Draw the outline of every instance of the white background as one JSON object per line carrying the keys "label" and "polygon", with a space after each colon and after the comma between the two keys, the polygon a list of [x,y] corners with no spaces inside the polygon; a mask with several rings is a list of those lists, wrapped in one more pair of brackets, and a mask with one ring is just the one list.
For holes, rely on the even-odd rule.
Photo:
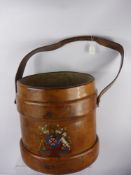
{"label": "white background", "polygon": [[[102,98],[100,106],[97,110],[97,132],[100,138],[100,153],[96,162],[89,168],[75,174],[82,175],[86,174],[91,175],[131,175],[131,57],[131,0],[55,0],[0,0],[0,173],[4,174],[8,172],[10,174],[15,174],[15,167],[20,156],[19,149],[20,128],[19,121],[19,115],[14,104],[15,92],[14,80],[16,71],[22,57],[34,48],[57,41],[64,38],[77,35],[96,35],[110,38],[117,42],[121,43],[125,49],[125,60],[123,69],[118,80],[108,92]],[[40,72],[44,72],[62,70],[68,70],[92,73],[96,79],[96,85],[99,91],[108,83],[112,80],[118,68],[120,60],[120,56],[116,52],[98,45],[95,46],[97,51],[95,56],[90,56],[88,52],[89,42],[76,42],[78,43],[69,44],[59,50],[46,53],[38,54],[31,59],[26,69],[25,75]],[[23,175],[30,171],[29,168]],[[32,170],[30,174],[34,174]]]}

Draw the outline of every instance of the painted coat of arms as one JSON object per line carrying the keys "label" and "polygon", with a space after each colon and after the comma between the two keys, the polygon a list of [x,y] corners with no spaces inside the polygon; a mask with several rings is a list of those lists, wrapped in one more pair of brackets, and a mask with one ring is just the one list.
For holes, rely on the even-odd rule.
{"label": "painted coat of arms", "polygon": [[54,126],[51,126],[45,125],[41,127],[39,127],[40,131],[41,138],[40,145],[40,152],[43,153],[66,153],[70,152],[71,148],[70,147],[71,140],[70,142],[70,137],[68,136],[66,128],[64,128],[58,125]]}

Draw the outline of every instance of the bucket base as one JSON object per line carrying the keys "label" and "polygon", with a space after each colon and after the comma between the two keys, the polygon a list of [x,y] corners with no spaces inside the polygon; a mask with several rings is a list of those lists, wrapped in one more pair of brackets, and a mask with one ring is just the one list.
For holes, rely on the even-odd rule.
{"label": "bucket base", "polygon": [[57,157],[59,158],[53,157],[44,157],[38,156],[32,153],[25,148],[23,143],[22,140],[20,142],[21,152],[23,160],[27,166],[28,165],[31,168],[35,170],[43,173],[52,174],[64,174],[76,172],[81,170],[87,167],[93,163],[96,159],[98,155],[99,147],[99,139],[97,138],[95,143],[91,148],[84,152],[73,156],[67,157]]}

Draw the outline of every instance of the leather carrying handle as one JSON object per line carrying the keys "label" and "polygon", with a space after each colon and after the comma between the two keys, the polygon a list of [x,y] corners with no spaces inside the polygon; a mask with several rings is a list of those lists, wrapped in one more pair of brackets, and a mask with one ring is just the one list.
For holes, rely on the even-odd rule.
{"label": "leather carrying handle", "polygon": [[16,92],[17,94],[17,80],[21,79],[23,75],[25,68],[25,67],[27,63],[30,58],[31,57],[37,53],[46,51],[50,51],[55,50],[59,48],[64,46],[66,44],[77,41],[94,41],[103,46],[110,48],[119,52],[121,56],[121,60],[119,69],[117,74],[113,80],[100,92],[97,98],[97,106],[99,106],[101,96],[110,88],[118,77],[121,71],[123,65],[124,57],[124,50],[122,46],[122,45],[119,44],[110,40],[103,38],[95,36],[76,36],[74,37],[68,38],[60,41],[56,43],[49,45],[37,48],[28,53],[22,60],[18,68],[15,79],[15,84]]}

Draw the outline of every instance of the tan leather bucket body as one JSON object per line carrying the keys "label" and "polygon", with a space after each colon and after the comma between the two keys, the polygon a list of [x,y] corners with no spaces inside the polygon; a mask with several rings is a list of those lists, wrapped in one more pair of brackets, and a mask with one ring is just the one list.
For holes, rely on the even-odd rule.
{"label": "tan leather bucket body", "polygon": [[31,168],[40,172],[51,174],[62,174],[75,172],[87,167],[94,162],[98,155],[99,149],[99,140],[96,134],[96,108],[100,101],[100,97],[105,93],[117,78],[123,65],[124,53],[123,47],[119,44],[103,38],[93,36],[93,40],[102,45],[118,51],[121,55],[121,62],[119,71],[113,81],[102,90],[97,97],[97,91],[95,85],[95,78],[89,74],[83,73],[66,71],[45,73],[36,74],[22,78],[26,64],[30,57],[39,52],[54,50],[63,46],[68,43],[76,41],[92,41],[92,36],[78,36],[63,40],[57,43],[39,48],[35,49],[25,56],[21,62],[17,72],[15,81],[16,83],[16,98],[17,108],[20,114],[21,127],[22,137],[20,143],[22,157],[25,163]]}

